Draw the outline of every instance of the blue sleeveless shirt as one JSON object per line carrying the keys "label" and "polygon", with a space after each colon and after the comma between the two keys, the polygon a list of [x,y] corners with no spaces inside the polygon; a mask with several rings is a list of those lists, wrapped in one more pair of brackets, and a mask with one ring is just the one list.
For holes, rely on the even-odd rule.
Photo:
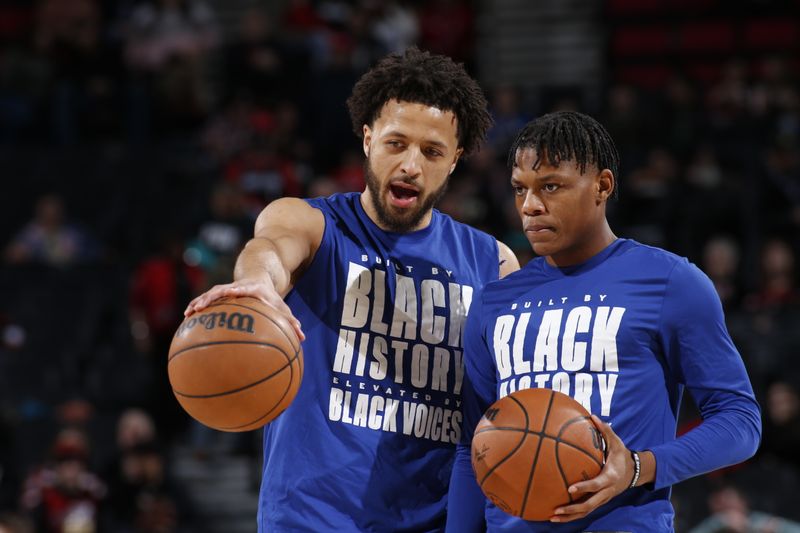
{"label": "blue sleeveless shirt", "polygon": [[258,517],[259,531],[438,531],[444,528],[447,490],[456,446],[462,433],[461,396],[464,368],[461,334],[474,291],[498,277],[498,248],[495,239],[434,210],[430,224],[422,230],[403,234],[383,231],[364,213],[358,192],[308,200],[310,205],[324,212],[325,232],[315,257],[286,299],[308,337],[303,344],[305,372],[298,395],[288,409],[264,429],[264,466]]}

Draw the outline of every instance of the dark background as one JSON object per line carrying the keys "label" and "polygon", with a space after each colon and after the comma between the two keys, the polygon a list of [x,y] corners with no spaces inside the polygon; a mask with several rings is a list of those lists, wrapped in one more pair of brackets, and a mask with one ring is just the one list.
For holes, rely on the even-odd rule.
{"label": "dark background", "polygon": [[[799,1],[755,0],[468,1],[290,0],[271,2],[207,0],[1,0],[0,11],[0,250],[0,531],[254,532],[260,448],[258,431],[240,436],[215,433],[190,421],[171,396],[165,370],[167,347],[187,301],[213,284],[230,280],[233,262],[263,205],[282,195],[313,196],[363,188],[361,146],[350,127],[345,101],[358,77],[382,55],[415,44],[461,61],[486,90],[496,122],[482,151],[459,165],[440,209],[505,241],[525,263],[532,255],[514,212],[505,157],[511,138],[530,119],[557,108],[590,112],[608,127],[621,152],[620,198],[608,213],[616,233],[687,256],[713,279],[726,309],[729,329],[744,358],[764,414],[764,441],[757,456],[744,464],[682,483],[674,489],[677,531],[687,531],[715,511],[728,518],[730,531],[757,531],[757,511],[800,521],[797,493],[800,476],[800,295],[797,284],[800,207]],[[698,423],[691,399],[685,398],[680,431]]]}

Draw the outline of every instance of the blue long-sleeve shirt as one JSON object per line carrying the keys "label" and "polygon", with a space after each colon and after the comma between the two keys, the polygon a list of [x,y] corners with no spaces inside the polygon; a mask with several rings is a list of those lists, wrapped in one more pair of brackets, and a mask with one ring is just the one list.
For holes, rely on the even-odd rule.
{"label": "blue long-sleeve shirt", "polygon": [[[560,532],[594,530],[609,530],[653,532],[672,531],[674,512],[669,501],[671,484],[748,458],[754,454],[761,436],[760,412],[742,361],[727,331],[719,299],[708,277],[683,257],[621,238],[584,264],[562,269],[550,266],[542,257],[531,261],[524,269],[486,287],[474,300],[464,331],[465,380],[463,394],[464,429],[450,484],[447,530],[451,532],[488,531]],[[505,513],[483,498],[470,463],[470,443],[475,427],[486,408],[502,396],[529,387],[548,387],[572,396],[613,428],[629,449],[653,451],[656,461],[655,483],[624,492],[583,519],[568,523],[528,522]],[[684,388],[689,390],[703,417],[703,423],[679,438],[675,438],[679,406]]]}

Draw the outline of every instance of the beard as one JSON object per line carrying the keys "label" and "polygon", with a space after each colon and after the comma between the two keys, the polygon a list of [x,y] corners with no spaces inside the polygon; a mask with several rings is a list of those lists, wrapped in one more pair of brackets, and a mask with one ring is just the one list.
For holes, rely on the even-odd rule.
{"label": "beard", "polygon": [[[431,211],[433,207],[445,194],[449,180],[449,178],[435,191],[425,194],[421,191],[417,200],[417,207],[401,210],[392,207],[386,199],[385,191],[389,186],[388,181],[383,191],[378,178],[372,170],[369,157],[364,162],[365,181],[370,194],[373,207],[377,215],[379,226],[388,231],[399,233],[407,233],[416,229],[423,218]],[[414,184],[414,180],[406,178],[400,178],[406,183]]]}

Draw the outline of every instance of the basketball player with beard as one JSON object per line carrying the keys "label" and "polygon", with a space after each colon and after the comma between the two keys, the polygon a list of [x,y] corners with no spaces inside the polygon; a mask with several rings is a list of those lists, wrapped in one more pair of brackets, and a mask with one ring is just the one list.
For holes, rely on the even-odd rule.
{"label": "basketball player with beard", "polygon": [[356,133],[363,138],[367,187],[364,191],[308,200],[283,198],[268,205],[256,221],[255,235],[238,258],[232,284],[216,286],[190,303],[185,314],[195,313],[221,297],[255,296],[286,314],[303,340],[306,370],[299,393],[288,410],[264,429],[264,465],[258,519],[258,531],[440,531],[444,527],[448,486],[455,448],[461,433],[460,397],[464,368],[461,330],[475,290],[520,267],[512,252],[491,236],[459,223],[434,208],[461,156],[476,150],[490,124],[486,100],[476,82],[448,58],[410,49],[403,54],[389,55],[357,82],[347,103]]}

